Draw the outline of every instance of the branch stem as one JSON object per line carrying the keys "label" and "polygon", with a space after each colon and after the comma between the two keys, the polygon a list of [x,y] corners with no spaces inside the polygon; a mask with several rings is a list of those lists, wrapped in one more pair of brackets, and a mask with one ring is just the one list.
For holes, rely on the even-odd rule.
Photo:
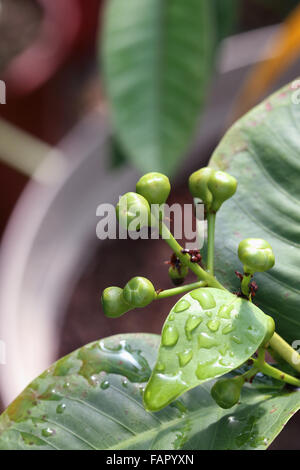
{"label": "branch stem", "polygon": [[220,283],[219,283],[215,277],[208,273],[203,269],[196,263],[192,263],[188,254],[183,254],[182,252],[183,248],[181,246],[173,236],[165,224],[162,221],[160,224],[160,234],[161,236],[184,265],[188,266],[191,271],[195,273],[199,280],[205,281],[209,287],[212,287],[224,290],[226,290],[224,286]]}
{"label": "branch stem", "polygon": [[300,355],[282,338],[276,333],[275,332],[269,342],[269,346],[277,353],[290,365],[298,372],[300,373]]}
{"label": "branch stem", "polygon": [[254,366],[258,368],[260,372],[271,377],[278,380],[292,385],[298,387],[300,387],[300,380],[273,367],[265,362],[262,365],[259,360],[260,359],[252,359],[253,361]]}
{"label": "branch stem", "polygon": [[246,296],[251,300],[250,297],[250,290],[249,285],[251,281],[252,277],[252,275],[250,274],[244,274],[243,279],[241,285],[241,289],[242,293]]}
{"label": "branch stem", "polygon": [[208,237],[207,244],[208,248],[207,255],[207,271],[212,275],[214,275],[214,258],[215,236],[215,229],[216,213],[213,213],[209,212],[207,217],[208,229]]}
{"label": "branch stem", "polygon": [[199,281],[197,282],[170,289],[164,290],[158,294],[155,300],[158,300],[181,294],[187,292],[189,292],[196,289],[207,286],[207,283],[204,281]]}

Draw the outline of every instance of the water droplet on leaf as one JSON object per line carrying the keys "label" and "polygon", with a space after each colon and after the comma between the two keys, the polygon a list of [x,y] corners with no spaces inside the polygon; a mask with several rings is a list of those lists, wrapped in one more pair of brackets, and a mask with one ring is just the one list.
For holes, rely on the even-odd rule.
{"label": "water droplet on leaf", "polygon": [[241,344],[242,342],[240,338],[236,336],[232,336],[232,340],[237,344]]}
{"label": "water droplet on leaf", "polygon": [[233,308],[233,306],[231,305],[226,305],[226,304],[221,306],[218,312],[218,316],[221,318],[226,319],[230,319],[231,317],[231,312]]}
{"label": "water droplet on leaf", "polygon": [[190,294],[193,299],[198,301],[203,309],[205,310],[212,309],[216,307],[216,303],[214,298],[211,292],[202,288],[203,289],[198,289],[191,292]]}
{"label": "water droplet on leaf", "polygon": [[45,437],[50,437],[54,435],[55,433],[56,432],[52,429],[48,427],[49,428],[46,428],[42,429],[42,435]]}
{"label": "water droplet on leaf", "polygon": [[207,323],[207,326],[211,332],[215,332],[219,329],[220,323],[220,321],[218,320],[212,320]]}
{"label": "water droplet on leaf", "polygon": [[232,332],[233,330],[234,332],[235,327],[231,324],[229,324],[225,326],[222,330],[222,334],[226,335]]}
{"label": "water droplet on leaf", "polygon": [[165,326],[162,333],[162,344],[167,347],[174,346],[177,342],[178,341],[179,335],[178,331],[176,327],[171,325],[165,325]]}
{"label": "water droplet on leaf", "polygon": [[194,315],[190,315],[186,321],[185,326],[185,330],[188,341],[189,340],[193,339],[191,333],[200,325],[203,320],[201,316]]}
{"label": "water droplet on leaf", "polygon": [[190,307],[190,303],[186,300],[181,300],[175,305],[174,312],[178,313],[182,312],[186,310]]}
{"label": "water droplet on leaf", "polygon": [[165,369],[165,364],[159,361],[156,365],[156,367],[155,367],[158,372],[163,372]]}
{"label": "water droplet on leaf", "polygon": [[66,405],[63,403],[59,405],[58,405],[56,409],[56,412],[59,414],[63,414],[66,409]]}
{"label": "water droplet on leaf", "polygon": [[178,352],[179,363],[181,367],[183,367],[187,365],[191,360],[193,356],[193,351],[190,349],[188,349],[183,352],[179,353]]}
{"label": "water droplet on leaf", "polygon": [[101,386],[100,384],[101,389],[105,390],[109,388],[110,384],[108,380],[104,380],[101,384]]}
{"label": "water droplet on leaf", "polygon": [[198,347],[201,348],[210,349],[218,344],[214,338],[203,332],[198,335]]}

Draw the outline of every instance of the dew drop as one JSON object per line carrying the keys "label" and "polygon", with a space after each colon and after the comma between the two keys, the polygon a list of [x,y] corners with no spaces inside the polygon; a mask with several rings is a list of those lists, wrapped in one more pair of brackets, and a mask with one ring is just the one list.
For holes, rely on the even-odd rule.
{"label": "dew drop", "polygon": [[165,364],[160,361],[156,364],[156,365],[155,369],[159,372],[163,372],[165,369]]}
{"label": "dew drop", "polygon": [[203,332],[198,335],[198,348],[201,348],[210,349],[218,344],[215,340],[214,338]]}
{"label": "dew drop", "polygon": [[176,327],[171,325],[166,325],[163,330],[162,335],[162,343],[163,345],[168,347],[173,346],[177,343],[179,336],[179,335],[178,331]]}
{"label": "dew drop", "polygon": [[174,312],[178,313],[182,312],[186,310],[191,306],[189,302],[186,300],[181,300],[175,305]]}
{"label": "dew drop", "polygon": [[185,326],[185,330],[188,341],[192,339],[191,333],[200,325],[203,320],[201,316],[194,315],[190,315],[186,321]]}
{"label": "dew drop", "polygon": [[128,380],[127,379],[123,379],[122,382],[122,386],[125,388],[129,387],[128,386]]}
{"label": "dew drop", "polygon": [[237,344],[241,344],[242,342],[239,337],[235,336],[232,336],[232,340]]}
{"label": "dew drop", "polygon": [[211,332],[215,332],[218,331],[220,325],[220,321],[218,320],[212,320],[207,323],[207,326]]}
{"label": "dew drop", "polygon": [[220,354],[224,356],[227,352],[228,350],[228,346],[229,345],[225,344],[221,346],[220,347],[218,350],[220,353]]}
{"label": "dew drop", "polygon": [[170,403],[180,395],[187,388],[187,384],[183,381],[182,376],[182,372],[180,371],[175,374],[153,374],[151,378],[146,387],[144,395],[144,402],[148,411],[157,411],[161,409]]}
{"label": "dew drop", "polygon": [[214,298],[210,291],[203,289],[198,289],[191,292],[190,294],[193,299],[198,301],[203,309],[205,310],[212,309],[216,307],[216,303]]}
{"label": "dew drop", "polygon": [[219,364],[225,367],[227,367],[231,366],[231,362],[228,360],[223,358],[219,360]]}
{"label": "dew drop", "polygon": [[214,376],[215,374],[215,368],[213,367],[215,364],[215,360],[211,360],[203,363],[199,363],[196,370],[196,375],[199,380],[204,380]]}
{"label": "dew drop", "polygon": [[178,354],[179,362],[180,366],[183,367],[187,365],[191,360],[193,356],[193,351],[190,349],[185,350],[185,351]]}
{"label": "dew drop", "polygon": [[110,384],[108,380],[104,380],[101,384],[101,386],[100,384],[101,389],[105,390],[109,388]]}
{"label": "dew drop", "polygon": [[234,332],[235,327],[231,324],[229,324],[225,326],[222,330],[222,334],[226,335],[232,332],[233,330]]}
{"label": "dew drop", "polygon": [[218,312],[218,316],[221,318],[226,319],[230,319],[231,317],[231,312],[234,306],[230,305],[229,306],[225,304],[221,306]]}
{"label": "dew drop", "polygon": [[58,405],[56,409],[56,413],[61,414],[63,414],[64,413],[66,409],[66,405],[63,403],[59,405]]}
{"label": "dew drop", "polygon": [[45,437],[50,437],[54,435],[55,433],[56,432],[52,429],[48,427],[49,428],[46,428],[42,429],[42,435]]}

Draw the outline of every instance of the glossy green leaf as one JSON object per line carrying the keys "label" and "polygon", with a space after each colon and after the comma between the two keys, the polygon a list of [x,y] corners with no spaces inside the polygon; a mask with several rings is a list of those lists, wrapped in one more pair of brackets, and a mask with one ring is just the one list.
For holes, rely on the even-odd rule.
{"label": "glossy green leaf", "polygon": [[225,170],[237,178],[239,184],[237,192],[233,198],[225,203],[217,218],[216,231],[216,274],[219,280],[224,282],[231,290],[238,290],[239,283],[234,274],[235,269],[243,269],[237,257],[238,246],[241,240],[251,237],[266,239],[272,246],[276,261],[273,269],[265,273],[256,274],[255,279],[259,287],[255,301],[259,307],[275,319],[276,331],[290,343],[300,339],[300,318],[299,314],[300,296],[299,271],[300,263],[300,110],[299,90],[294,84],[285,87],[259,105],[235,124],[226,135],[214,153],[210,165]]}
{"label": "glossy green leaf", "polygon": [[210,379],[221,376],[238,367],[246,361],[257,349],[263,341],[268,329],[268,317],[253,304],[228,292],[211,288],[200,288],[185,295],[175,305],[171,311],[163,327],[161,344],[156,365],[145,391],[144,400],[147,409],[154,411],[160,410],[188,390]]}
{"label": "glossy green leaf", "polygon": [[300,406],[300,392],[287,392],[282,384],[264,376],[257,377],[252,385],[247,384],[242,391],[241,404],[227,411],[218,407],[210,396],[211,381],[188,392],[179,400],[156,414],[146,412],[142,404],[142,392],[144,384],[135,380],[145,380],[156,359],[160,338],[154,335],[121,335],[106,339],[101,343],[109,352],[99,351],[99,342],[84,347],[59,361],[31,384],[10,406],[0,418],[0,449],[43,450],[143,449],[159,450],[168,449],[266,449],[292,415]]}
{"label": "glossy green leaf", "polygon": [[102,39],[102,52],[106,89],[111,104],[113,120],[117,135],[130,160],[142,171],[161,171],[168,174],[173,173],[189,144],[204,100],[210,75],[214,48],[214,34],[212,6],[210,0],[190,0],[186,2],[179,0],[131,0],[127,2],[123,0],[109,0]]}

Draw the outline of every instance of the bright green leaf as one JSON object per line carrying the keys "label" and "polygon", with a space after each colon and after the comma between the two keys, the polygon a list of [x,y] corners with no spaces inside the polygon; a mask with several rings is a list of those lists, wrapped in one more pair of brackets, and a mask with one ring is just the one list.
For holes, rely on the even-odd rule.
{"label": "bright green leaf", "polygon": [[238,179],[238,191],[233,198],[225,203],[218,215],[216,227],[216,273],[219,280],[232,290],[238,290],[239,283],[233,271],[242,267],[237,257],[237,251],[240,241],[248,237],[262,238],[268,241],[272,247],[276,258],[275,266],[271,271],[254,275],[259,288],[255,300],[258,306],[274,318],[277,332],[289,342],[300,339],[300,318],[299,314],[300,296],[299,271],[300,263],[300,110],[299,90],[295,81],[294,85],[288,85],[266,100],[236,123],[228,132],[214,153],[210,165],[227,171]]}
{"label": "bright green leaf", "polygon": [[145,391],[144,401],[147,409],[154,411],[160,410],[188,390],[202,383],[225,374],[243,364],[257,349],[263,341],[268,329],[268,317],[253,304],[230,293],[222,290],[209,288],[201,288],[186,294],[172,309],[163,327],[161,344],[156,365]]}
{"label": "bright green leaf", "polygon": [[190,143],[204,99],[211,70],[214,47],[214,23],[211,2],[207,0],[190,0],[186,2],[181,0],[131,0],[127,2],[123,0],[109,0],[104,25],[102,52],[106,87],[112,110],[114,125],[118,136],[131,161],[142,171],[161,171],[169,174],[173,172]]}
{"label": "bright green leaf", "polygon": [[[103,361],[103,351],[99,354],[99,342],[83,347],[55,364],[31,384],[10,406],[0,418],[0,449],[45,450],[140,449],[162,450],[167,449],[265,449],[281,430],[284,425],[300,407],[300,392],[287,393],[282,384],[264,376],[256,378],[252,385],[247,384],[243,389],[240,404],[229,410],[223,410],[216,405],[210,395],[211,382],[202,385],[186,393],[183,397],[156,414],[146,412],[142,404],[142,392],[144,384],[135,382],[146,377],[150,372],[147,366],[153,367],[157,354],[160,338],[154,335],[117,335],[102,341],[109,353]],[[84,362],[89,356],[90,362]]]}

